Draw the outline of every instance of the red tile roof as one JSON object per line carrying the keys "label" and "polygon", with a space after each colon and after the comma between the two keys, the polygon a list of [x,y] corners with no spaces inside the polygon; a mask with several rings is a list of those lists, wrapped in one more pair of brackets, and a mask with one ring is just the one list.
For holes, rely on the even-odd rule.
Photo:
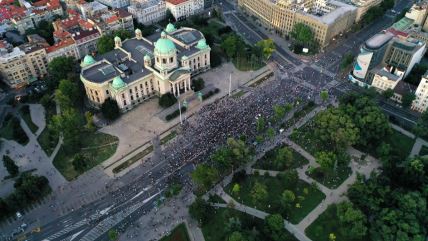
{"label": "red tile roof", "polygon": [[62,48],[67,47],[75,43],[75,41],[71,38],[67,38],[52,46],[45,48],[47,53],[50,53]]}
{"label": "red tile roof", "polygon": [[408,33],[397,30],[393,28],[389,28],[387,31],[395,35],[396,36],[400,36],[407,37],[408,35]]}
{"label": "red tile roof", "polygon": [[106,23],[111,23],[115,22],[119,19],[118,16],[114,15],[110,17],[105,20]]}
{"label": "red tile roof", "polygon": [[174,5],[178,5],[182,3],[189,1],[187,0],[165,0],[168,2]]}

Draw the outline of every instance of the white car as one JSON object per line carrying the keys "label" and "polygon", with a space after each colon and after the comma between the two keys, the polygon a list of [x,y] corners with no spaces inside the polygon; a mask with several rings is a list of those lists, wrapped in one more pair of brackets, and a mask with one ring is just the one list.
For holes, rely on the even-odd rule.
{"label": "white car", "polygon": [[16,216],[18,219],[22,218],[22,214],[20,212],[16,212]]}
{"label": "white car", "polygon": [[284,129],[282,127],[279,131],[279,133],[283,133],[284,131]]}

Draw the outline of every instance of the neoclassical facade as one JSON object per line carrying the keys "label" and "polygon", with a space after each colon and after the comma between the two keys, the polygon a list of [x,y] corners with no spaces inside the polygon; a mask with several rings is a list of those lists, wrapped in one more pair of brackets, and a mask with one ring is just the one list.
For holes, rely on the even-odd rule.
{"label": "neoclassical facade", "polygon": [[80,76],[85,88],[87,96],[91,104],[97,108],[108,98],[116,99],[120,109],[124,112],[154,96],[159,96],[169,92],[177,96],[191,90],[191,76],[210,69],[210,48],[201,32],[197,30],[184,27],[177,30],[172,24],[168,24],[165,31],[146,37],[142,36],[141,30],[136,29],[134,38],[123,41],[117,36],[114,40],[116,49],[103,55],[94,57],[87,55],[81,63],[82,70]]}

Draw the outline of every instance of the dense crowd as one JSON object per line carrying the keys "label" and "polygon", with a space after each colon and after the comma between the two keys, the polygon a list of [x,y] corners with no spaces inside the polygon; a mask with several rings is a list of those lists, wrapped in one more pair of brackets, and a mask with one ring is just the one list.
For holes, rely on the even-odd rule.
{"label": "dense crowd", "polygon": [[197,162],[206,160],[212,152],[220,146],[225,144],[228,137],[238,138],[245,135],[247,141],[252,142],[256,136],[256,116],[264,117],[268,126],[268,121],[274,114],[273,105],[283,105],[287,103],[294,103],[298,100],[307,100],[312,98],[312,91],[302,85],[296,79],[292,80],[281,75],[284,78],[278,78],[279,74],[278,72],[275,79],[258,87],[243,98],[224,98],[203,107],[194,119],[185,123],[183,127],[183,133],[175,141],[165,148],[162,155],[167,159],[172,167],[176,167],[181,165],[187,161],[192,161]]}

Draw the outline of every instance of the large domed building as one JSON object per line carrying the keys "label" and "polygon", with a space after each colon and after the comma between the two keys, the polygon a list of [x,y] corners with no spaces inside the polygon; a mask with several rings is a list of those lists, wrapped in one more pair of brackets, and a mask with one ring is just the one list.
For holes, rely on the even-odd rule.
{"label": "large domed building", "polygon": [[86,56],[81,63],[81,80],[84,84],[87,96],[93,106],[98,107],[108,98],[112,98],[116,100],[121,110],[126,111],[154,96],[159,96],[169,92],[177,96],[191,90],[191,77],[210,68],[210,48],[201,32],[194,29],[184,27],[177,30],[171,22],[163,31],[144,38],[140,29],[136,29],[134,38],[122,41],[118,36],[114,38],[115,50],[96,57]]}

